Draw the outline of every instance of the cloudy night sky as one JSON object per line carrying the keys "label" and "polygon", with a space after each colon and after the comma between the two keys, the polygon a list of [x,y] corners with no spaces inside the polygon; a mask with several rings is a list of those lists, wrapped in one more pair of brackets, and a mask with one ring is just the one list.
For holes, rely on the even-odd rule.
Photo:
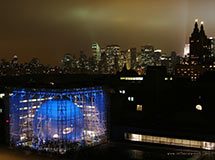
{"label": "cloudy night sky", "polygon": [[124,49],[135,47],[139,49],[141,45],[150,44],[168,53],[174,50],[179,53],[183,52],[184,43],[187,42],[196,18],[205,22],[205,28],[207,36],[215,36],[215,1],[213,0],[133,0],[109,0],[107,1],[95,0],[16,0],[1,0],[0,11],[0,58],[10,59],[14,54],[18,55],[20,62],[28,62],[33,57],[38,57],[42,63],[54,64],[58,64],[64,53],[70,53],[78,56],[81,49],[90,56],[90,46],[92,42],[98,42],[102,48],[109,44],[118,44]]}

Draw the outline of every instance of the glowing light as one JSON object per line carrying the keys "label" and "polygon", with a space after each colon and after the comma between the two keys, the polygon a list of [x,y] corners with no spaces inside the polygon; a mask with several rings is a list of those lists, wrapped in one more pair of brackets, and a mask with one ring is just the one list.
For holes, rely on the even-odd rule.
{"label": "glowing light", "polygon": [[41,98],[35,99],[21,100],[20,103],[34,102],[38,101],[51,100],[52,98],[53,97],[49,97],[47,98]]}
{"label": "glowing light", "polygon": [[159,144],[171,145],[175,146],[179,146],[203,149],[208,150],[215,150],[215,143],[213,142],[198,141],[196,140],[182,139],[166,137],[154,136],[149,135],[145,135],[129,133],[124,133],[125,137],[126,140],[142,142],[152,143]]}
{"label": "glowing light", "polygon": [[91,137],[95,137],[96,133],[94,132],[96,131],[84,130],[84,134],[86,134],[86,135]]}
{"label": "glowing light", "polygon": [[214,150],[215,148],[215,143],[209,142],[203,142],[203,149],[210,150]]}
{"label": "glowing light", "polygon": [[143,108],[142,105],[137,105],[136,111],[137,110],[138,111],[142,111]]}
{"label": "glowing light", "polygon": [[6,95],[3,93],[2,93],[0,94],[0,98],[2,98]]}
{"label": "glowing light", "polygon": [[20,138],[21,141],[25,140],[27,137],[27,135],[25,133],[21,135]]}
{"label": "glowing light", "polygon": [[125,94],[125,90],[119,90],[119,93],[124,94]]}
{"label": "glowing light", "polygon": [[184,56],[183,54],[184,57],[188,55],[190,52],[190,44],[185,44],[184,51]]}
{"label": "glowing light", "polygon": [[134,101],[134,97],[128,97],[128,101]]}
{"label": "glowing light", "polygon": [[130,140],[133,141],[141,141],[142,139],[142,135],[138,134],[131,134],[131,136]]}
{"label": "glowing light", "polygon": [[153,52],[160,53],[163,51],[161,49],[157,49]]}
{"label": "glowing light", "polygon": [[202,111],[202,109],[203,109],[201,105],[197,104],[199,105],[196,105],[196,109],[200,111]]}
{"label": "glowing light", "polygon": [[201,21],[201,25],[205,24],[203,23],[205,22]]}
{"label": "glowing light", "polygon": [[143,77],[120,77],[120,80],[135,81],[142,81],[143,79]]}
{"label": "glowing light", "polygon": [[161,56],[160,59],[162,60],[166,60],[168,58],[164,57]]}
{"label": "glowing light", "polygon": [[73,130],[73,128],[69,127],[67,129],[66,127],[63,131],[63,134],[70,134]]}
{"label": "glowing light", "polygon": [[59,137],[59,135],[58,134],[54,134],[53,137],[54,139],[58,139]]}
{"label": "glowing light", "polygon": [[195,22],[198,22],[198,19],[195,19]]}

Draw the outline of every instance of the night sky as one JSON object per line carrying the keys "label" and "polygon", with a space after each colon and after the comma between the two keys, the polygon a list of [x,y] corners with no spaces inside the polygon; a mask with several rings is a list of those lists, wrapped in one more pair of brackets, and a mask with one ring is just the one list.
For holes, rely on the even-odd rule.
{"label": "night sky", "polygon": [[179,53],[183,52],[184,43],[188,41],[189,36],[192,30],[195,19],[203,20],[205,23],[206,34],[209,36],[215,36],[215,0],[123,0],[110,0],[106,1],[98,0],[12,0],[1,0],[0,11],[0,58],[4,58],[8,60],[12,55],[16,54],[21,62],[29,61],[33,57],[38,57],[42,63],[57,64],[63,55],[68,52],[77,56],[79,55],[80,50],[84,50],[86,53],[90,53],[90,46],[92,42],[97,42],[103,47],[109,44],[119,44],[124,49],[131,47],[139,47],[145,44],[151,44],[160,49],[168,53],[174,50]]}

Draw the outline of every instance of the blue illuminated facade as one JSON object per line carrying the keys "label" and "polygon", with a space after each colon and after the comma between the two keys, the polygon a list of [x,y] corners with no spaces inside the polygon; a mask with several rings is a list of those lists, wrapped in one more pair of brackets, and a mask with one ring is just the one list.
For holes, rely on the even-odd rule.
{"label": "blue illuminated facade", "polygon": [[84,146],[90,146],[102,143],[107,140],[107,130],[106,126],[107,120],[107,116],[104,90],[100,87],[95,88],[89,88],[67,89],[62,90],[56,89],[14,89],[10,96],[9,105],[10,103],[10,141],[12,146],[25,146],[39,150],[54,151],[65,152],[71,148],[74,143]]}

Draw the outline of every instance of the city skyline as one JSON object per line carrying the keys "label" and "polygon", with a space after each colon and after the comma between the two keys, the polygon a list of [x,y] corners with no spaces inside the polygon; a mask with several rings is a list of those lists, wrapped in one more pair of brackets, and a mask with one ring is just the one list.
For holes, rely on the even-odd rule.
{"label": "city skyline", "polygon": [[182,56],[184,44],[188,42],[190,34],[192,30],[194,22],[196,18],[205,22],[205,28],[207,36],[215,36],[213,31],[214,21],[212,16],[215,12],[215,2],[211,0],[206,2],[190,0],[175,1],[165,0],[161,2],[157,1],[147,1],[149,0],[131,2],[118,0],[116,1],[101,2],[96,0],[89,2],[84,1],[78,2],[64,0],[60,2],[56,1],[37,2],[23,1],[4,2],[1,11],[2,22],[1,29],[0,48],[1,58],[10,59],[15,53],[21,62],[27,62],[33,57],[38,57],[42,63],[53,64],[58,64],[60,60],[65,53],[70,53],[78,56],[81,49],[89,55],[92,42],[98,42],[100,46],[104,47],[110,44],[119,44],[123,50],[133,47],[140,48],[141,45],[151,44],[167,53],[175,51]]}

